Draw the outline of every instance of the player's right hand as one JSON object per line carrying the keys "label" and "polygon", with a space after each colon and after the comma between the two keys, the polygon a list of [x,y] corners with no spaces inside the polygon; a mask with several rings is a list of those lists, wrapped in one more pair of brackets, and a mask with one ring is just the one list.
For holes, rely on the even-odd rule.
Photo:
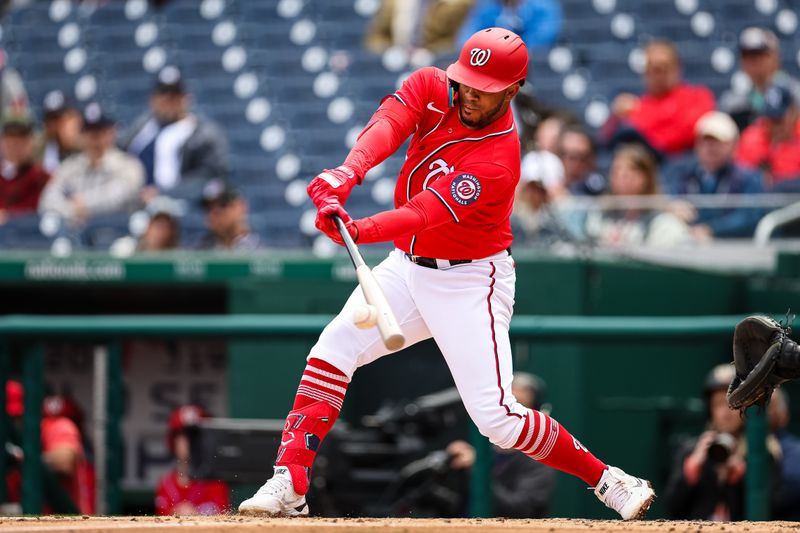
{"label": "player's right hand", "polygon": [[331,197],[335,197],[341,205],[344,203],[353,187],[358,184],[361,180],[352,169],[343,165],[333,169],[326,169],[321,173],[311,180],[307,188],[307,193],[319,210],[327,198]]}
{"label": "player's right hand", "polygon": [[316,227],[337,243],[342,244],[342,240],[337,227],[332,217],[337,214],[346,224],[351,221],[351,218],[338,200],[332,196],[322,199],[322,205],[318,206],[318,211],[315,223]]}

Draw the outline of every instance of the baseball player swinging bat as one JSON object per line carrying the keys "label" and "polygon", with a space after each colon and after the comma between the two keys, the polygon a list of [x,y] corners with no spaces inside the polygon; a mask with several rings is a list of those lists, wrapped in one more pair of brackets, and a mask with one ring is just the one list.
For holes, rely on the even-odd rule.
{"label": "baseball player swinging bat", "polygon": [[334,215],[333,219],[339,231],[356,271],[357,279],[369,307],[366,311],[362,308],[357,309],[353,321],[359,326],[370,327],[376,323],[384,344],[389,350],[399,350],[405,343],[405,339],[397,321],[377,281],[374,277],[369,267],[363,259],[357,246],[348,232],[342,219],[338,216]]}
{"label": "baseball player swinging bat", "polygon": [[[314,226],[350,252],[364,298],[355,289],[339,315],[328,324],[310,350],[291,411],[287,415],[273,475],[253,496],[239,504],[240,513],[306,517],[312,468],[317,449],[338,418],[354,372],[401,347],[433,338],[446,362],[468,412],[482,434],[500,448],[518,450],[534,460],[576,476],[592,488],[598,499],[626,519],[641,519],[656,497],[650,483],[602,462],[550,415],[518,403],[511,392],[513,365],[509,330],[515,291],[515,266],[510,248],[513,237],[509,218],[520,173],[520,144],[510,105],[528,75],[528,51],[521,37],[503,28],[486,28],[472,35],[447,71],[428,66],[412,73],[396,92],[383,99],[341,166],[324,170],[309,182],[307,191],[318,211]],[[365,174],[411,139],[395,187],[394,208],[352,221],[343,206],[353,188],[363,182]],[[366,266],[354,243],[364,244],[391,241],[395,247],[373,272]],[[402,333],[388,303],[405,320]]]}

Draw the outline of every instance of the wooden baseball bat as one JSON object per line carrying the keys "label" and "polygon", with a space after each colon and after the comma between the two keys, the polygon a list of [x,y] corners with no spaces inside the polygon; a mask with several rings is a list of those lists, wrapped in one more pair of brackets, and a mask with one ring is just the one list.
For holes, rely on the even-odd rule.
{"label": "wooden baseball bat", "polygon": [[367,303],[375,307],[377,311],[377,326],[385,346],[390,350],[398,350],[403,347],[405,340],[404,336],[383,292],[368,266],[363,259],[357,246],[348,232],[342,219],[334,214],[333,219],[342,238],[356,271],[357,278]]}

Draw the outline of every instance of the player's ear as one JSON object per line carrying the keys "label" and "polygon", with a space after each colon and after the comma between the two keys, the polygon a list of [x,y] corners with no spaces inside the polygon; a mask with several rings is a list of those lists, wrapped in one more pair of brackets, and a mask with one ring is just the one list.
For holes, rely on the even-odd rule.
{"label": "player's ear", "polygon": [[520,88],[520,83],[516,83],[506,89],[506,92],[505,99],[510,102],[516,95],[519,92]]}

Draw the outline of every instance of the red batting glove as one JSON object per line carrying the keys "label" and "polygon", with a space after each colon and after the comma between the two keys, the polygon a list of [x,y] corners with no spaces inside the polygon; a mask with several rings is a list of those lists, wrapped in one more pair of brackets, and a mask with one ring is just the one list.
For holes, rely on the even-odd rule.
{"label": "red batting glove", "polygon": [[[354,242],[358,242],[359,232],[358,225],[358,221],[352,220],[345,222],[345,226],[348,231]],[[344,242],[342,239],[340,234],[337,229],[335,235],[329,235],[330,238],[336,243],[344,247]]]}
{"label": "red batting glove", "polygon": [[346,226],[353,223],[352,219],[336,198],[331,196],[323,199],[322,204],[319,208],[315,222],[315,226],[335,242],[339,244],[343,244],[338,228],[334,222],[332,216],[337,215],[342,219]]}
{"label": "red batting glove", "polygon": [[307,193],[319,210],[324,204],[325,199],[329,197],[335,197],[340,204],[344,204],[354,186],[362,182],[362,177],[358,176],[352,169],[343,165],[333,169],[327,169],[312,179],[307,188]]}

